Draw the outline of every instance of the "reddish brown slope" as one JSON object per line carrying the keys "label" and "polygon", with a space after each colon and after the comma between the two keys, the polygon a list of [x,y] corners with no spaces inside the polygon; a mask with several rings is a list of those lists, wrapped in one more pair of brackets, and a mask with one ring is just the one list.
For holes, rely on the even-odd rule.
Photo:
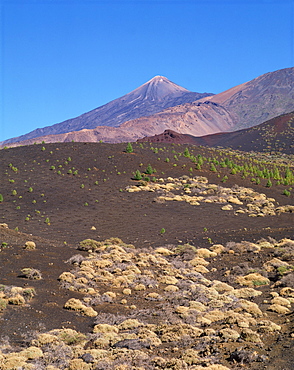
{"label": "reddish brown slope", "polygon": [[287,114],[276,117],[264,123],[254,127],[229,133],[219,133],[200,137],[196,137],[189,135],[180,134],[171,130],[167,130],[162,134],[151,137],[146,137],[137,141],[180,143],[209,146],[216,146],[229,147],[246,151],[280,151],[289,154],[294,154],[294,112],[292,112]]}

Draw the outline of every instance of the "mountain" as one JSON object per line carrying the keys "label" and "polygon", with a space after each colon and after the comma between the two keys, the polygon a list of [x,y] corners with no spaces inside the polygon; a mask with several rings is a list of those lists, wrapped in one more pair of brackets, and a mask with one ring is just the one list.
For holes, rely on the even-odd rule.
{"label": "mountain", "polygon": [[134,134],[136,133],[140,137],[155,135],[159,134],[168,129],[184,134],[196,136],[210,135],[219,132],[235,131],[249,127],[255,126],[267,120],[294,110],[294,68],[288,68],[268,73],[258,77],[253,80],[234,87],[219,94],[203,98],[195,102],[169,108],[149,117],[141,117],[137,119],[123,123],[120,128],[126,128]]}
{"label": "mountain", "polygon": [[118,127],[124,122],[144,116],[149,116],[161,111],[166,108],[185,103],[194,101],[213,94],[192,92],[174,83],[162,76],[156,76],[131,92],[102,106],[74,118],[46,127],[37,129],[27,134],[4,141],[0,144],[5,144],[27,140],[50,135],[54,135],[87,129],[93,129],[99,126]]}
{"label": "mountain", "polygon": [[189,144],[207,146],[214,146],[229,147],[233,149],[237,149],[245,151],[271,151],[280,152],[288,154],[294,154],[294,111],[274,118],[256,126],[250,128],[227,133],[217,133],[200,137],[196,137],[191,135],[183,134],[170,130],[166,130],[161,134],[150,137],[146,137],[138,140],[138,142],[155,142],[170,143]]}
{"label": "mountain", "polygon": [[130,93],[105,105],[78,117],[55,125],[33,131],[29,134],[0,143],[1,147],[14,142],[21,142],[21,144],[32,144],[38,137],[38,142],[43,140],[47,142],[80,141],[96,142],[101,140],[105,142],[115,143],[127,141],[134,141],[147,136],[159,135],[166,130],[171,130],[183,134],[195,136],[203,136],[223,132],[230,132],[255,126],[277,116],[294,111],[294,68],[286,68],[274,72],[270,72],[237,86],[216,95],[193,93],[175,84],[164,77],[157,76]]}
{"label": "mountain", "polygon": [[294,68],[292,67],[264,74],[250,81],[232,88],[224,92],[204,99],[206,101],[208,100],[219,104],[229,111],[236,123],[234,130],[248,128],[259,124],[282,114],[290,112],[294,110]]}
{"label": "mountain", "polygon": [[[83,142],[97,142],[101,140],[104,142],[115,143],[130,141],[135,141],[143,137],[158,134],[168,129],[197,136],[218,132],[223,130],[229,131],[233,128],[234,123],[228,111],[216,103],[207,101],[200,103],[196,102],[183,104],[175,107],[168,108],[163,111],[148,117],[143,117],[133,120],[125,122],[118,127],[98,126],[94,129],[86,129],[53,135],[47,135],[22,141],[20,145],[27,145],[43,141],[47,143],[54,142],[67,142],[72,141]],[[14,144],[19,146],[19,143]]]}

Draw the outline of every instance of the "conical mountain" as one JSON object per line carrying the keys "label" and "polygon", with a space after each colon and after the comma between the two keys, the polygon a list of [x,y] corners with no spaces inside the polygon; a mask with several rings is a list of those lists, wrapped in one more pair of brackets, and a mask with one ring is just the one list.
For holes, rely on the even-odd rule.
{"label": "conical mountain", "polygon": [[43,136],[60,134],[75,131],[79,131],[85,129],[92,129],[98,126],[118,127],[124,122],[145,116],[149,116],[159,112],[166,108],[185,103],[192,102],[201,98],[212,95],[207,93],[200,93],[192,92],[172,82],[165,77],[161,76],[156,76],[150,80],[131,92],[91,111],[74,118],[46,127],[37,129],[27,134],[4,141],[0,144],[5,144],[27,140]]}

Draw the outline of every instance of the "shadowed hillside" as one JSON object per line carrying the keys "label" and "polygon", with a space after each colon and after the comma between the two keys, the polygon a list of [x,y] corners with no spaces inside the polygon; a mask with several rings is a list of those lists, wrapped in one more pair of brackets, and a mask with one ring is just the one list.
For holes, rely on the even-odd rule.
{"label": "shadowed hillside", "polygon": [[294,113],[292,112],[274,118],[266,122],[254,127],[229,133],[220,133],[198,137],[190,135],[180,134],[171,130],[166,130],[164,133],[150,137],[146,137],[138,140],[138,142],[151,142],[174,143],[200,145],[216,147],[218,146],[247,151],[262,151],[269,152],[273,151],[290,154],[294,154]]}

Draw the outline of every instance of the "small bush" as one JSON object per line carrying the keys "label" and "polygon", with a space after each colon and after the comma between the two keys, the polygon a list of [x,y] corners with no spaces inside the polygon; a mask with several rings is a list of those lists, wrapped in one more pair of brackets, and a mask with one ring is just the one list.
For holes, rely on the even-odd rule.
{"label": "small bush", "polygon": [[142,175],[140,171],[139,170],[135,170],[137,171],[134,173],[134,179],[137,180],[141,180],[142,179]]}
{"label": "small bush", "polygon": [[266,187],[272,187],[272,183],[270,179],[267,181]]}
{"label": "small bush", "polygon": [[78,250],[82,250],[87,251],[91,250],[94,251],[99,248],[102,244],[101,242],[96,241],[92,239],[85,239],[79,243]]}
{"label": "small bush", "polygon": [[183,154],[184,156],[185,157],[190,158],[190,153],[188,147],[186,147]]}
{"label": "small bush", "polygon": [[38,280],[42,279],[42,275],[40,271],[36,269],[32,268],[23,268],[21,271],[23,277],[34,280]]}
{"label": "small bush", "polygon": [[154,173],[155,171],[149,163],[146,169],[145,173],[150,175]]}
{"label": "small bush", "polygon": [[131,143],[128,143],[125,151],[128,153],[132,153],[133,152],[133,148]]}
{"label": "small bush", "polygon": [[86,338],[87,337],[83,334],[75,331],[71,329],[66,329],[60,334],[60,338],[65,344],[70,345],[77,344],[85,340]]}

